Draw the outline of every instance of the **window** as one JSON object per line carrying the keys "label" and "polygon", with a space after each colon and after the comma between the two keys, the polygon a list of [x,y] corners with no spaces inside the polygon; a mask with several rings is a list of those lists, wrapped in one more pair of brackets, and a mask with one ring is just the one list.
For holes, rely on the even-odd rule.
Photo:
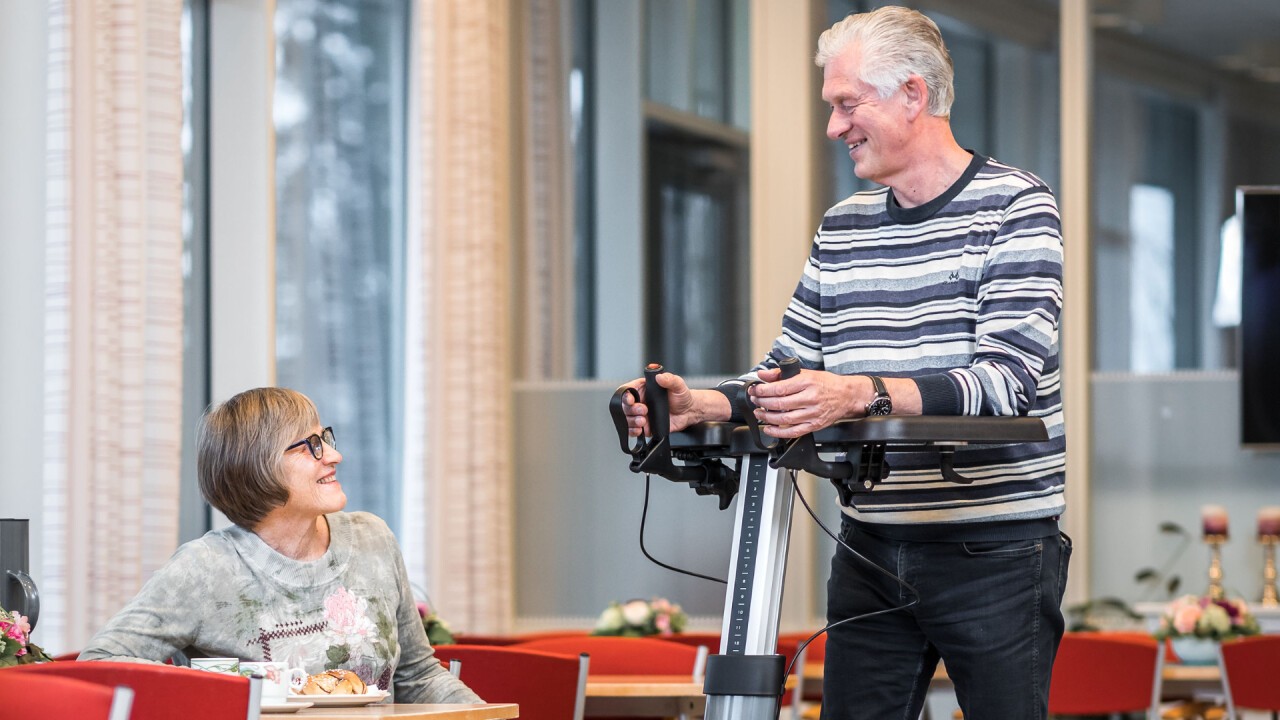
{"label": "window", "polygon": [[409,0],[278,0],[276,7],[277,74],[274,113],[276,136],[276,343],[278,384],[299,390],[315,400],[325,425],[332,425],[345,458],[341,472],[350,509],[376,513],[397,530],[401,478],[402,422],[403,271]]}
{"label": "window", "polygon": [[1209,324],[1210,298],[1205,295],[1208,273],[1201,272],[1201,178],[1198,147],[1202,144],[1198,109],[1191,103],[1177,100],[1136,83],[1103,73],[1097,86],[1093,197],[1097,221],[1094,252],[1095,281],[1094,342],[1095,368],[1102,371],[1163,372],[1201,367],[1201,330]]}
{"label": "window", "polygon": [[182,263],[184,298],[183,353],[182,464],[179,535],[182,542],[199,537],[210,529],[209,511],[200,494],[196,477],[195,436],[200,417],[210,401],[209,323],[208,158],[208,0],[184,0],[181,29],[183,61],[183,125],[181,136],[184,166],[182,224],[184,245]]}

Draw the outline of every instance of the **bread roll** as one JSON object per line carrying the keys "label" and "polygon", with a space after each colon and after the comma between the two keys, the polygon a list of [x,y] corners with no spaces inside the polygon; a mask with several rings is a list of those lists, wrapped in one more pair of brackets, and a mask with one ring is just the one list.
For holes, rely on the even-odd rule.
{"label": "bread roll", "polygon": [[343,669],[334,669],[318,674],[309,676],[305,685],[299,692],[303,695],[350,695],[366,693],[366,684],[356,673]]}

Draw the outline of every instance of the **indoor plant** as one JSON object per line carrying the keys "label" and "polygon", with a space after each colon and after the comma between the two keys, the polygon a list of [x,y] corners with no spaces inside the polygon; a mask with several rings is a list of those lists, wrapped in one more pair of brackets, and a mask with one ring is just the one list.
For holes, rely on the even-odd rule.
{"label": "indoor plant", "polygon": [[0,644],[0,668],[30,663],[52,661],[40,647],[30,642],[31,627],[27,618],[16,611],[9,612],[0,607]]}
{"label": "indoor plant", "polygon": [[1161,618],[1159,627],[1155,634],[1156,639],[1170,639],[1174,651],[1185,664],[1213,664],[1217,657],[1217,643],[1239,637],[1257,634],[1261,631],[1258,622],[1243,599],[1214,599],[1204,596],[1185,595],[1175,600],[1168,605]]}
{"label": "indoor plant", "polygon": [[672,603],[664,598],[654,598],[649,601],[634,599],[622,604],[612,601],[601,614],[593,631],[594,635],[630,636],[635,637],[654,635],[669,635],[683,631],[687,622],[687,617],[678,604]]}

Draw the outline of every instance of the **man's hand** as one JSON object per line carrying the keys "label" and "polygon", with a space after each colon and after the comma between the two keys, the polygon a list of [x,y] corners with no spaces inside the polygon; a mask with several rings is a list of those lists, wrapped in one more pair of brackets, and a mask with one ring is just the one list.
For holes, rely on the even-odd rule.
{"label": "man's hand", "polygon": [[[727,400],[722,393],[712,390],[691,390],[680,376],[664,371],[656,376],[657,383],[667,390],[670,421],[669,432],[678,432],[696,423],[708,420],[728,420],[731,410]],[[645,378],[640,378],[624,385],[636,389],[642,401],[636,403],[628,393],[623,396],[623,408],[627,419],[629,436],[652,435],[647,420],[648,409],[645,403]]]}
{"label": "man's hand", "polygon": [[756,406],[755,415],[762,424],[762,431],[769,436],[781,438],[794,438],[825,428],[841,420],[863,415],[855,400],[868,394],[871,384],[868,377],[838,375],[826,371],[802,370],[798,376],[782,380],[780,368],[759,371],[758,376],[764,382],[750,386],[749,393]]}

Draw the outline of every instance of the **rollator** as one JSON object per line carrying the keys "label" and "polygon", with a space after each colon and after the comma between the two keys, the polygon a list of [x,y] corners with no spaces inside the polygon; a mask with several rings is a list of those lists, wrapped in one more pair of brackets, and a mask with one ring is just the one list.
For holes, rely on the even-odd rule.
{"label": "rollator", "polygon": [[[857,494],[870,492],[890,474],[887,456],[894,452],[936,450],[944,480],[968,485],[971,481],[951,467],[956,447],[972,444],[1040,442],[1048,439],[1046,428],[1039,418],[968,416],[882,416],[843,421],[792,441],[773,438],[761,434],[745,385],[736,403],[746,423],[704,422],[670,434],[667,391],[655,381],[664,368],[652,363],[644,371],[650,437],[629,438],[622,402],[625,395],[640,396],[633,388],[620,387],[611,400],[610,409],[623,451],[631,457],[631,472],[658,475],[674,482],[686,482],[700,495],[717,495],[721,511],[728,508],[736,494],[738,499],[724,609],[720,653],[707,659],[704,686],[707,720],[777,720],[785,684],[784,658],[776,650],[796,475],[801,470],[830,480],[847,506]],[[794,377],[801,369],[796,357],[779,361],[783,378]]]}

